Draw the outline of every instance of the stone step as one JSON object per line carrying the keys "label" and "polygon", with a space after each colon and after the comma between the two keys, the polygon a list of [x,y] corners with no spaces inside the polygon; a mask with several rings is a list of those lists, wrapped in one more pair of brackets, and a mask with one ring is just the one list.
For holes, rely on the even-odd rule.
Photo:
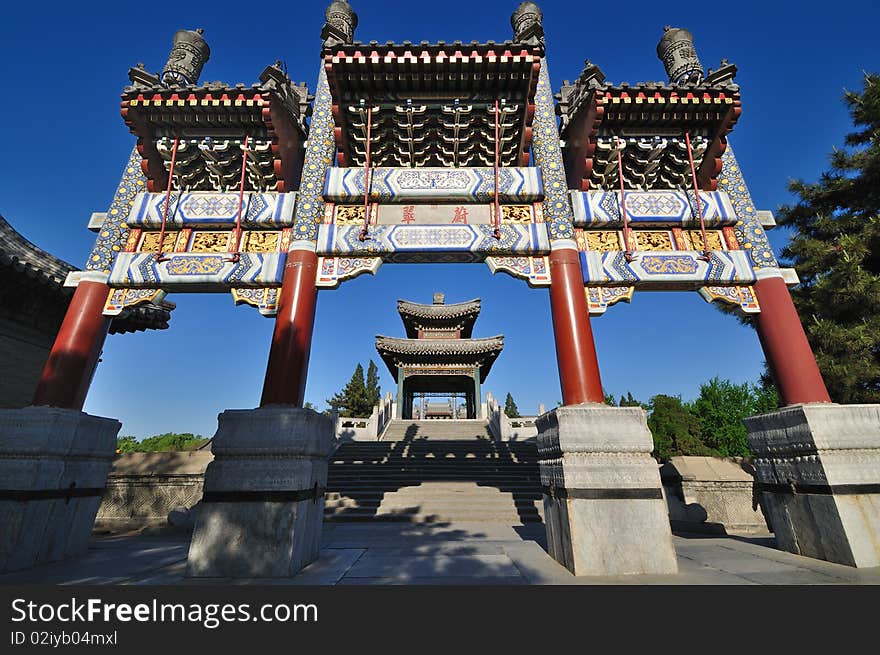
{"label": "stone step", "polygon": [[542,523],[543,519],[540,514],[519,514],[515,512],[501,514],[497,513],[471,512],[458,511],[453,515],[447,515],[427,513],[421,511],[378,513],[368,510],[349,509],[342,513],[332,513],[324,515],[324,520],[330,522],[367,521],[391,522],[434,523],[452,523],[460,521],[479,522],[496,522],[514,525],[525,523]]}

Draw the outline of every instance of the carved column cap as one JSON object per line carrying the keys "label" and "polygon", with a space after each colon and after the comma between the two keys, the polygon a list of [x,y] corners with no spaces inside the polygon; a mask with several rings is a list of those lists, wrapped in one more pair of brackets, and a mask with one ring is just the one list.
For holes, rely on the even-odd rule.
{"label": "carved column cap", "polygon": [[325,23],[321,32],[324,48],[353,43],[355,30],[358,24],[358,18],[351,6],[346,0],[334,0],[325,11]]}
{"label": "carved column cap", "polygon": [[514,33],[514,40],[518,42],[544,47],[544,32],[542,22],[543,15],[541,10],[538,5],[532,2],[522,2],[513,13],[510,20]]}
{"label": "carved column cap", "polygon": [[183,85],[196,84],[205,62],[209,61],[210,49],[202,34],[204,30],[200,28],[195,30],[178,30],[174,36],[173,46],[161,75],[162,82],[169,85]]}
{"label": "carved column cap", "polygon": [[657,46],[657,54],[663,63],[671,84],[699,84],[704,78],[703,68],[697,56],[693,43],[693,35],[687,29],[665,26],[663,36]]}

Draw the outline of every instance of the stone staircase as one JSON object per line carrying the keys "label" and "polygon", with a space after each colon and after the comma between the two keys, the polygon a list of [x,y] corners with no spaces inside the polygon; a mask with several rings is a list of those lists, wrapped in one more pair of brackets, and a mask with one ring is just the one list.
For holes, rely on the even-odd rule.
{"label": "stone staircase", "polygon": [[380,441],[401,441],[407,439],[471,440],[491,440],[492,437],[488,427],[488,422],[484,420],[404,420],[396,419],[390,421],[385,431],[380,437]]}
{"label": "stone staircase", "polygon": [[325,509],[325,521],[393,521],[443,523],[464,521],[504,523],[510,525],[541,522],[543,513],[536,447],[532,442],[498,442],[490,438],[486,421],[469,420],[394,421],[388,427],[380,442],[354,441],[341,444],[330,460]]}

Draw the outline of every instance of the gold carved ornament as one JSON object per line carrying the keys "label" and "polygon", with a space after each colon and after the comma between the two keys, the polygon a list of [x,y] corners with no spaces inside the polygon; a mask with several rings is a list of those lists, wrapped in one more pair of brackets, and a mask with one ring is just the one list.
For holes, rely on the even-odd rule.
{"label": "gold carved ornament", "polygon": [[[159,232],[145,232],[142,238],[140,248],[140,252],[159,252]],[[163,252],[168,253],[174,251],[177,239],[180,233],[177,230],[172,232],[166,232],[163,239]]]}
{"label": "gold carved ornament", "polygon": [[724,250],[721,231],[707,231],[708,248],[704,245],[701,231],[691,230],[686,233],[692,245],[692,250]]}
{"label": "gold carved ornament", "polygon": [[674,244],[670,233],[665,231],[632,231],[635,237],[637,249],[641,250],[660,251],[670,251],[675,250]]}
{"label": "gold carved ornament", "polygon": [[587,249],[594,251],[606,252],[611,251],[618,251],[622,250],[619,233],[615,231],[594,231],[584,233]]}

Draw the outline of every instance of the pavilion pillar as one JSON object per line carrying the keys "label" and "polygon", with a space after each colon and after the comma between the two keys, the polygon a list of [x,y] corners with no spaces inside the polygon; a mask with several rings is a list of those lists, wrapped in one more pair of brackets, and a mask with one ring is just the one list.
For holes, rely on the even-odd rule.
{"label": "pavilion pillar", "polygon": [[474,372],[473,408],[473,418],[477,419],[482,418],[481,405],[481,395],[480,372],[479,368],[476,368]]}
{"label": "pavilion pillar", "polygon": [[404,382],[405,378],[403,369],[398,366],[397,389],[397,401],[396,418],[400,419],[404,418],[403,410],[404,402]]}
{"label": "pavilion pillar", "polygon": [[299,407],[303,405],[317,300],[315,281],[317,268],[317,256],[313,250],[295,249],[288,253],[261,400],[261,407],[276,404],[285,404]]}
{"label": "pavilion pillar", "polygon": [[760,341],[779,393],[781,404],[785,406],[813,402],[832,402],[787,287],[780,276],[760,278],[754,288],[762,312],[756,315],[755,322]]}
{"label": "pavilion pillar", "polygon": [[102,314],[110,290],[106,283],[82,279],[77,286],[41,375],[32,404],[39,406],[49,406],[77,410],[82,409],[112,318]]}
{"label": "pavilion pillar", "polygon": [[555,244],[549,258],[551,274],[550,297],[552,318],[563,405],[573,405],[589,402],[603,403],[604,399],[596,351],[590,323],[579,257],[576,249],[572,246]]}

